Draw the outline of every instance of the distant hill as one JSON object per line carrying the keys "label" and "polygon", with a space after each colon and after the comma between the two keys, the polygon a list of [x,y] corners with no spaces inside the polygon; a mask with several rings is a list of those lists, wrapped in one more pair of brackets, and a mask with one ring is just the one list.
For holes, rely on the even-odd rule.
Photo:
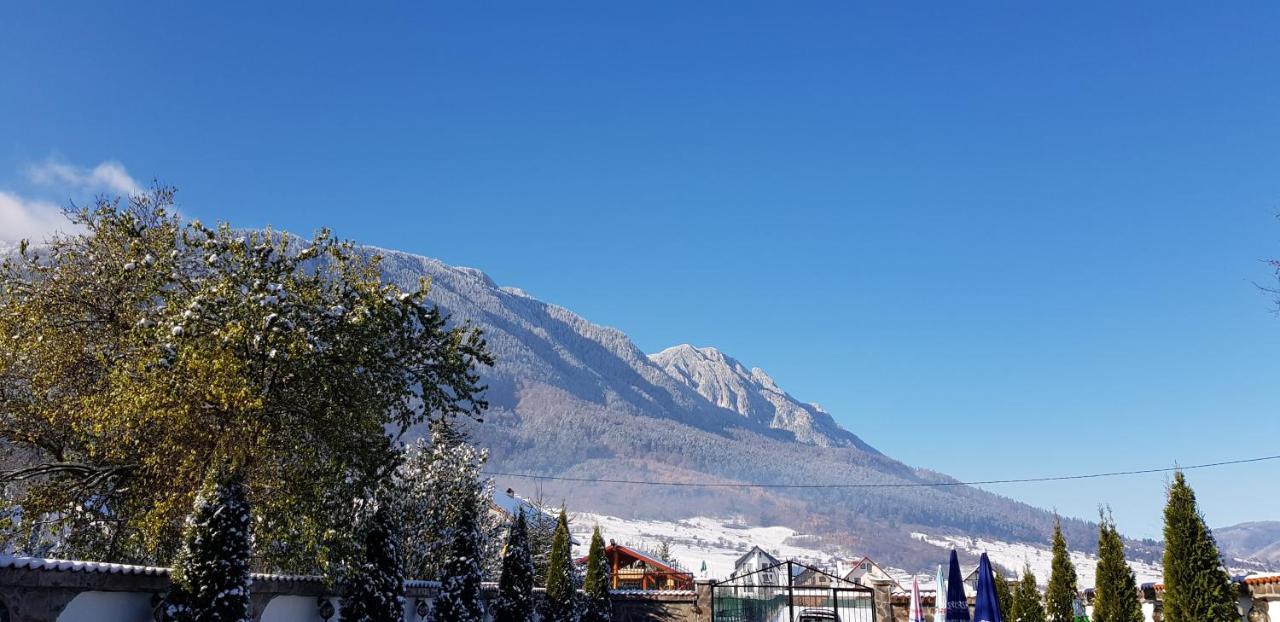
{"label": "distant hill", "polygon": [[1236,559],[1261,562],[1267,564],[1280,564],[1280,521],[1244,522],[1236,525],[1214,529],[1214,535],[1224,556]]}
{"label": "distant hill", "polygon": [[[412,288],[424,277],[433,281],[429,298],[455,317],[483,328],[498,364],[483,373],[492,407],[483,423],[471,427],[476,440],[491,450],[491,470],[580,478],[801,485],[856,484],[856,488],[733,488],[643,487],[625,484],[538,481],[499,476],[498,487],[570,505],[570,509],[629,518],[681,519],[696,516],[734,517],[754,525],[782,525],[820,536],[823,544],[891,560],[898,566],[926,568],[941,558],[938,549],[909,535],[913,532],[987,537],[1012,542],[1047,543],[1054,518],[1049,512],[982,490],[959,485],[931,486],[956,481],[946,475],[905,465],[877,451],[819,407],[793,398],[760,369],[750,369],[715,349],[678,346],[648,357],[621,331],[591,323],[570,310],[535,299],[516,288],[500,287],[479,270],[449,266],[431,258],[384,250],[384,275],[403,286]],[[1090,550],[1097,538],[1092,524],[1075,520],[1063,521],[1073,548]]]}

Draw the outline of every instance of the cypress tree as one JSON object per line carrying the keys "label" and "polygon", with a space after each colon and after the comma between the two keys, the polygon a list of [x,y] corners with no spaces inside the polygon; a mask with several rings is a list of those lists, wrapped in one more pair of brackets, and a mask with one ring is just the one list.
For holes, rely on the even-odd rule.
{"label": "cypress tree", "polygon": [[1096,574],[1093,622],[1143,622],[1143,616],[1137,593],[1136,579],[1125,561],[1123,541],[1109,512],[1100,512],[1098,551],[1098,562]]}
{"label": "cypress tree", "polygon": [[1046,616],[1035,576],[1028,565],[1024,569],[1023,575],[1018,584],[1014,600],[1013,611],[1010,616],[1011,622],[1046,622]]}
{"label": "cypress tree", "polygon": [[1013,593],[1010,584],[993,565],[992,572],[998,603],[1002,617],[1007,622],[1013,622],[1014,618],[1012,617],[1013,605]]}
{"label": "cypress tree", "polygon": [[1198,509],[1194,492],[1187,484],[1182,472],[1176,472],[1168,493],[1168,499],[1164,514],[1164,621],[1169,622],[1234,622],[1241,619],[1236,607],[1236,595],[1229,577],[1223,568],[1214,538]]}
{"label": "cypress tree", "polygon": [[575,584],[574,577],[573,562],[571,558],[571,543],[566,513],[563,507],[559,514],[548,561],[543,622],[576,622]]}
{"label": "cypress tree", "polygon": [[603,539],[598,526],[594,529],[586,563],[586,574],[583,587],[585,606],[580,622],[611,622],[612,612],[609,590],[610,570]]}
{"label": "cypress tree", "polygon": [[1078,596],[1076,572],[1070,560],[1066,542],[1062,533],[1060,520],[1055,520],[1052,544],[1052,556],[1050,576],[1045,596],[1046,614],[1048,622],[1074,622],[1073,602]]}
{"label": "cypress tree", "polygon": [[393,514],[384,504],[380,504],[369,519],[363,530],[363,557],[354,567],[346,580],[347,592],[341,612],[341,621],[346,622],[397,622],[403,619],[404,582],[398,541]]}
{"label": "cypress tree", "polygon": [[532,622],[534,609],[533,591],[534,581],[534,570],[529,548],[526,520],[522,507],[512,519],[502,559],[499,583],[499,594],[493,605],[494,622]]}
{"label": "cypress tree", "polygon": [[246,622],[250,621],[249,606],[250,556],[251,552],[250,511],[241,474],[224,466],[215,470],[206,480],[189,517],[183,547],[174,569],[173,586],[168,612],[171,619],[195,622]]}

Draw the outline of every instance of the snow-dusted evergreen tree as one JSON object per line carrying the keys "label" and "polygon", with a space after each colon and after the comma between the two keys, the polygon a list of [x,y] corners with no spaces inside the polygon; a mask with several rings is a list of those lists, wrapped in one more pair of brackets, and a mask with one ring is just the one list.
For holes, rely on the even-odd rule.
{"label": "snow-dusted evergreen tree", "polygon": [[432,425],[430,444],[420,440],[406,450],[405,460],[398,472],[398,490],[402,501],[401,514],[406,575],[417,578],[433,578],[441,581],[442,587],[436,605],[440,618],[465,622],[481,619],[480,585],[490,561],[486,555],[494,549],[487,543],[491,534],[489,506],[492,494],[492,482],[480,474],[488,453],[468,443],[466,436],[445,422],[438,422]]}
{"label": "snow-dusted evergreen tree", "polygon": [[403,619],[404,585],[396,526],[396,514],[384,502],[374,510],[363,527],[363,556],[349,571],[345,579],[346,591],[341,613],[341,622],[397,622]]}
{"label": "snow-dusted evergreen tree", "polygon": [[430,442],[420,439],[406,449],[403,463],[397,473],[397,491],[399,495],[405,575],[411,578],[442,579],[452,551],[458,551],[455,540],[462,530],[477,548],[460,552],[483,570],[492,563],[486,557],[498,548],[489,543],[494,531],[488,509],[492,494],[492,481],[482,476],[481,471],[487,459],[487,452],[468,443],[465,436],[447,423],[436,423],[431,427]]}
{"label": "snow-dusted evergreen tree", "polygon": [[436,602],[436,609],[439,619],[461,622],[480,622],[483,618],[483,608],[481,600],[481,582],[483,577],[482,542],[479,513],[463,513],[458,515],[448,528],[449,540],[446,544],[441,577],[441,587]]}
{"label": "snow-dusted evergreen tree", "polygon": [[654,550],[654,554],[661,560],[665,562],[672,562],[672,554],[670,548],[670,543],[669,539],[662,539]]}
{"label": "snow-dusted evergreen tree", "polygon": [[578,622],[578,606],[576,572],[571,553],[571,541],[566,512],[562,507],[557,520],[557,525],[548,561],[544,609],[542,618],[543,622]]}
{"label": "snow-dusted evergreen tree", "polygon": [[610,570],[603,539],[598,526],[593,531],[592,538],[587,558],[583,590],[584,605],[582,609],[581,622],[609,622],[613,619],[609,590]]}
{"label": "snow-dusted evergreen tree", "polygon": [[535,602],[533,597],[534,577],[534,570],[528,544],[527,526],[524,511],[521,507],[511,522],[502,559],[499,583],[499,594],[492,605],[494,622],[532,622],[535,609]]}
{"label": "snow-dusted evergreen tree", "polygon": [[169,618],[185,622],[247,622],[251,619],[249,607],[251,538],[250,531],[250,510],[242,478],[238,472],[224,466],[216,469],[207,479],[197,498],[188,520],[183,546],[174,567],[173,588],[170,594]]}
{"label": "snow-dusted evergreen tree", "polygon": [[557,526],[556,514],[550,510],[542,498],[538,497],[529,501],[533,509],[526,517],[528,533],[529,548],[534,567],[535,585],[545,585],[546,581],[549,558]]}

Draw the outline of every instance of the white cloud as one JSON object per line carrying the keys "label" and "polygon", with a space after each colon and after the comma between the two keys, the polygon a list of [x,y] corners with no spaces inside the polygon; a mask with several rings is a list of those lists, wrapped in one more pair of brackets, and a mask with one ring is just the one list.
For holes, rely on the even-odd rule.
{"label": "white cloud", "polygon": [[28,200],[11,193],[0,191],[0,243],[11,243],[26,239],[42,242],[55,232],[71,232],[76,228],[65,216],[62,209],[53,203],[37,200]]}
{"label": "white cloud", "polygon": [[92,168],[78,167],[51,159],[41,164],[31,166],[27,171],[27,175],[32,182],[43,185],[97,191],[107,191],[127,196],[142,194],[144,189],[130,175],[121,163],[114,161],[103,162]]}

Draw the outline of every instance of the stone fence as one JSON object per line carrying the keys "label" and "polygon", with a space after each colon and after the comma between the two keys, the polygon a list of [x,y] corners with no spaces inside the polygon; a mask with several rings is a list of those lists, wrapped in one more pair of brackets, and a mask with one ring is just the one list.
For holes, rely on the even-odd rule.
{"label": "stone fence", "polygon": [[[166,568],[5,556],[0,556],[0,622],[149,622],[157,619],[157,611],[164,606],[163,597],[170,587],[170,571]],[[340,605],[332,587],[318,577],[254,574],[252,580],[251,607],[254,622],[337,622]],[[613,594],[614,619],[620,622],[708,622],[710,590],[704,583],[692,591],[618,591]],[[438,622],[433,609],[440,584],[430,581],[407,581],[405,622]],[[485,583],[483,593],[486,603],[496,595],[496,586]]]}
{"label": "stone fence", "polygon": [[[165,568],[4,556],[0,556],[0,622],[152,622],[170,585],[169,570]],[[254,574],[251,601],[254,622],[337,622],[340,603],[332,588],[318,577]],[[700,580],[691,591],[616,591],[612,593],[614,622],[711,622],[711,586]],[[1280,575],[1244,578],[1239,584],[1239,608],[1243,622],[1280,622]],[[405,622],[440,622],[433,613],[439,584],[430,581],[407,581]],[[907,617],[907,597],[891,592],[889,583],[873,584],[873,602],[876,622],[906,621]],[[1161,622],[1161,585],[1143,585],[1143,609],[1147,622]],[[485,583],[483,594],[486,602],[496,596],[496,586]],[[923,598],[926,615],[932,617],[933,598],[930,593]]]}

